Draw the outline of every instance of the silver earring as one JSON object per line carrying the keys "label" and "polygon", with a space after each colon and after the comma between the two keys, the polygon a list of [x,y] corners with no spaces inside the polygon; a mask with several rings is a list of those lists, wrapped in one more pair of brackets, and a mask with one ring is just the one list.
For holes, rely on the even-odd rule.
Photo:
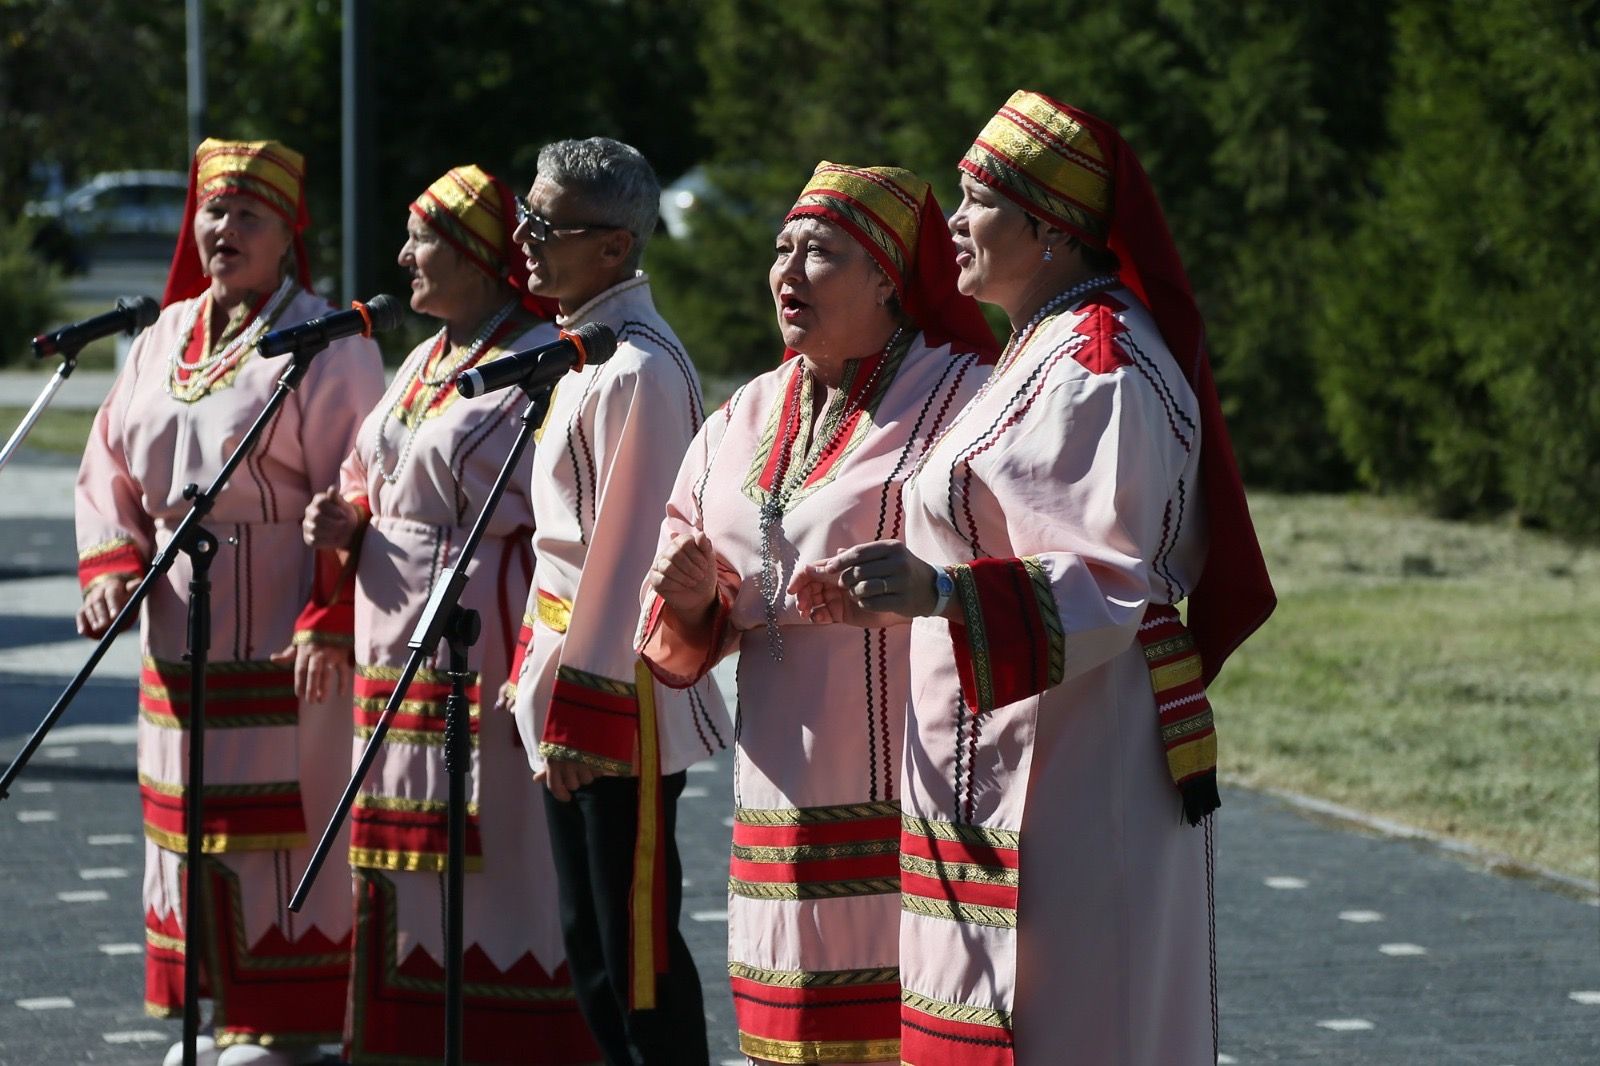
{"label": "silver earring", "polygon": [[1044,250],[1042,258],[1044,262],[1048,263],[1053,261],[1053,250],[1048,244]]}

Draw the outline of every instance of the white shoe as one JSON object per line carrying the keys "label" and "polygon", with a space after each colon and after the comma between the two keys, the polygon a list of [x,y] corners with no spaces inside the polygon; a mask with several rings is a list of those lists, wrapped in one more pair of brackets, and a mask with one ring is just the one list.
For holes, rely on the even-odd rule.
{"label": "white shoe", "polygon": [[323,1057],[319,1047],[271,1048],[253,1044],[237,1044],[224,1049],[216,1062],[216,1066],[303,1066],[321,1062]]}
{"label": "white shoe", "polygon": [[[199,1033],[196,1044],[196,1066],[219,1066],[219,1051],[216,1046],[213,1036]],[[170,1047],[163,1060],[163,1066],[184,1066],[184,1046],[181,1039]]]}

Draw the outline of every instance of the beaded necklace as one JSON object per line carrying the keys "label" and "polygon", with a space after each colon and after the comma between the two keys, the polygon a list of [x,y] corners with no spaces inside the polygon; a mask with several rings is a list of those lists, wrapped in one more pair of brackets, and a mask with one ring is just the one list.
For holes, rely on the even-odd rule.
{"label": "beaded necklace", "polygon": [[[398,401],[390,408],[378,428],[373,451],[372,464],[386,484],[396,484],[429,409],[442,391],[452,386],[459,373],[471,365],[500,327],[518,306],[517,301],[510,301],[487,320],[461,355],[436,377],[427,376],[428,365],[441,355],[448,341],[448,326],[443,327],[434,338],[428,354],[419,362],[414,379],[417,389],[410,409],[412,413],[404,442],[392,469],[385,470],[384,429],[389,418],[405,423],[398,415],[402,404]],[[400,394],[402,400],[412,387],[409,381]]]}
{"label": "beaded necklace", "polygon": [[[871,397],[877,376],[902,336],[905,327],[897,327],[869,376],[858,391],[849,389],[832,431],[825,438],[819,433],[803,463],[791,470],[787,464],[800,432],[802,386],[795,389],[793,401],[786,412],[790,432],[779,441],[779,458],[771,490],[759,510],[759,527],[761,538],[761,570],[758,586],[762,594],[769,648],[774,662],[783,660],[783,643],[777,620],[777,606],[781,590],[775,542],[783,517],[794,495],[814,472],[822,457],[831,453],[851,424],[851,419]],[[811,377],[802,362],[799,373],[804,377]],[[848,392],[857,392],[854,399]]]}
{"label": "beaded necklace", "polygon": [[[183,357],[203,313],[208,313],[212,303],[211,292],[205,293],[185,314],[169,357],[165,388],[169,395],[184,402],[193,403],[204,396],[243,359],[269,328],[297,285],[292,277],[285,277],[247,327],[217,351],[194,362],[185,361]],[[180,372],[188,376],[180,380]]]}
{"label": "beaded necklace", "polygon": [[1120,279],[1114,275],[1099,275],[1080,282],[1057,294],[1040,307],[1020,330],[1013,332],[1002,352],[993,371],[974,395],[922,453],[906,480],[915,479],[946,437],[963,419],[967,413],[979,406],[982,400],[1000,378],[1019,361],[1039,328],[1063,309],[1074,304],[1092,292],[1120,285]]}

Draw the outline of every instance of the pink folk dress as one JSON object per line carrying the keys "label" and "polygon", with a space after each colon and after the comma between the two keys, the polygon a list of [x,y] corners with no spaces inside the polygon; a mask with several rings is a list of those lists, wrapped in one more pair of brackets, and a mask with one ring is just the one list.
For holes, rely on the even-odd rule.
{"label": "pink folk dress", "polygon": [[[268,661],[295,638],[295,621],[313,593],[313,553],[301,540],[301,516],[313,493],[333,486],[358,424],[384,387],[379,351],[370,340],[350,337],[324,350],[220,495],[204,526],[222,540],[211,568],[211,637],[207,675],[204,841],[207,892],[198,927],[218,1044],[336,1042],[342,1029],[351,922],[348,891],[342,877],[324,878],[297,915],[286,905],[346,777],[347,690],[314,704],[294,698],[291,668]],[[272,393],[288,361],[261,359],[251,342],[192,374],[177,369],[226,352],[210,352],[202,297],[174,303],[137,339],[92,427],[77,482],[77,532],[83,585],[143,573],[190,508],[184,485],[209,485]],[[186,661],[189,561],[182,554],[143,607],[137,762],[145,826],[146,1008],[158,1017],[180,1014],[183,1006],[182,856],[185,852],[189,677]],[[244,334],[297,324],[330,311],[324,300],[289,284],[252,309]]]}
{"label": "pink folk dress", "polygon": [[[646,591],[643,649],[658,676],[677,686],[696,680],[731,651],[739,651],[733,844],[729,886],[729,969],[743,1052],[758,1059],[780,1062],[833,1063],[899,1060],[898,857],[910,625],[874,629],[812,624],[782,591],[797,567],[851,544],[904,536],[902,484],[927,447],[976,391],[990,367],[915,333],[880,354],[851,363],[830,405],[820,410],[820,389],[797,357],[749,382],[709,419],[684,460],[661,532],[661,550],[675,533],[704,530],[719,558],[721,600],[711,644],[684,635],[656,596]],[[781,521],[762,525],[776,494],[783,506]]]}
{"label": "pink folk dress", "polygon": [[907,744],[901,865],[902,1059],[918,1066],[1012,1064],[1177,1065],[1210,1062],[1212,1053],[1205,831],[1187,826],[1166,758],[1152,688],[1199,669],[1198,657],[1180,657],[1163,681],[1149,665],[1141,629],[1162,617],[1194,587],[1204,556],[1204,516],[1198,512],[1199,405],[1145,308],[1121,287],[1090,296],[1042,323],[940,440],[905,490],[909,550],[938,566],[954,566],[962,625],[931,617],[914,621],[911,643],[911,728]]}
{"label": "pink folk dress", "polygon": [[[565,966],[541,789],[531,778],[512,717],[491,709],[508,673],[531,570],[530,445],[513,474],[474,556],[460,604],[478,612],[483,632],[470,650],[473,754],[468,787],[464,978],[464,1059],[483,1064],[591,1062],[598,1058],[574,999]],[[407,644],[440,573],[454,562],[512,445],[527,399],[515,388],[467,399],[454,389],[454,377],[471,366],[556,339],[554,327],[518,315],[493,328],[476,351],[442,357],[435,337],[414,349],[363,426],[343,467],[340,492],[370,514],[356,562],[354,751],[359,755],[386,706],[409,654]],[[443,935],[448,783],[443,754],[445,702],[451,687],[448,645],[441,640],[415,678],[351,812],[350,860],[355,872],[356,915],[348,1046],[352,1063],[420,1060],[443,1053],[445,968]]]}

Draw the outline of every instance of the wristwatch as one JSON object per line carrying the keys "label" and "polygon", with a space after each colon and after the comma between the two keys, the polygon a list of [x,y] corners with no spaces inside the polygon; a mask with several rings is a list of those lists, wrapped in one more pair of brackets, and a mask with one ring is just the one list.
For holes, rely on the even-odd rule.
{"label": "wristwatch", "polygon": [[931,612],[932,616],[942,616],[950,600],[955,592],[955,582],[947,568],[936,568],[934,582],[936,597],[935,603]]}

